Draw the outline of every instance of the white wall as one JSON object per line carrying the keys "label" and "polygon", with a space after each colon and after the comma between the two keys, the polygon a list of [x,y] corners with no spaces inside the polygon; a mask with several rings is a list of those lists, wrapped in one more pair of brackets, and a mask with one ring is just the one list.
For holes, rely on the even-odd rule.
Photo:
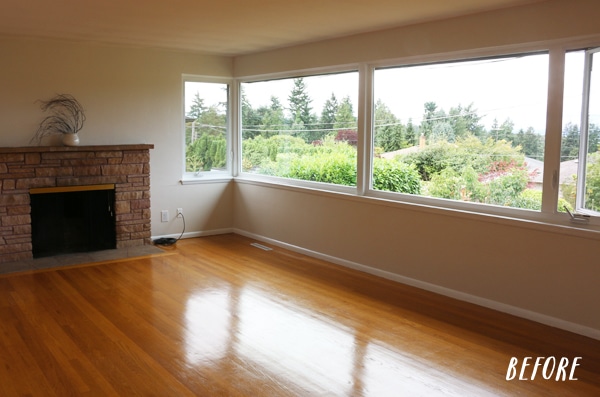
{"label": "white wall", "polygon": [[[446,210],[430,210],[408,205],[391,204],[384,201],[252,183],[238,179],[235,184],[235,209],[234,226],[238,232],[387,277],[495,308],[600,339],[600,320],[598,305],[600,301],[600,237],[594,232],[571,233],[557,227],[538,227],[525,222],[511,221],[480,215],[464,215]],[[429,60],[444,54],[459,56],[557,48],[566,43],[600,43],[600,2],[593,0],[553,0],[528,6],[377,32],[238,57],[233,62],[236,77],[393,59],[412,61]]]}
{"label": "white wall", "polygon": [[[232,222],[231,208],[232,204],[231,188],[224,184],[182,186],[178,183],[183,168],[182,99],[182,74],[192,74],[231,77],[232,71],[232,58],[197,55],[189,53],[105,46],[97,44],[39,40],[0,36],[0,146],[27,146],[44,114],[35,101],[48,99],[58,93],[73,94],[84,106],[87,119],[81,134],[81,145],[141,143],[155,144],[155,148],[151,151],[152,236],[178,234],[182,231],[182,221],[173,217],[178,206],[185,209],[187,231],[198,233],[231,228]],[[160,209],[169,209],[172,220],[167,223],[160,223]]]}

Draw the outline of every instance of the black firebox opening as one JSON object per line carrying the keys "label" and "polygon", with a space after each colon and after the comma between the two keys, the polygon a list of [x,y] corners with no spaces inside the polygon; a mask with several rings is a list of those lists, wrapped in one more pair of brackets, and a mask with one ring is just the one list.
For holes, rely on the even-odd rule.
{"label": "black firebox opening", "polygon": [[114,189],[102,190],[76,191],[36,194],[31,194],[32,245],[34,258],[44,257],[67,253],[88,252],[116,248],[116,235],[114,210],[115,194]]}

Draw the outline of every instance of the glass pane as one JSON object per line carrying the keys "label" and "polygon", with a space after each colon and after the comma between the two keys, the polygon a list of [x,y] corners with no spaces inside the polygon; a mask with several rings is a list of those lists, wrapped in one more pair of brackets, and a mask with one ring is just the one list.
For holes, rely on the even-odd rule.
{"label": "glass pane", "polygon": [[246,83],[241,84],[242,96],[242,171],[252,173],[302,180],[352,186],[356,186],[357,120],[356,108],[358,97],[358,72],[351,72],[296,78]]}
{"label": "glass pane", "polygon": [[227,121],[228,99],[228,84],[185,81],[185,151],[186,159],[185,172],[197,175],[204,172],[222,172],[227,170]]}
{"label": "glass pane", "polygon": [[537,210],[541,210],[548,71],[548,54],[533,54],[511,57],[381,69],[375,70],[374,85],[375,98],[373,184],[374,189],[446,199]]}
{"label": "glass pane", "polygon": [[[595,211],[600,211],[600,153],[599,149],[600,135],[600,70],[596,67],[591,69],[590,80],[588,118],[587,147],[587,161],[586,168],[584,209]],[[600,54],[597,52],[592,54],[592,65],[597,65],[600,61]]]}

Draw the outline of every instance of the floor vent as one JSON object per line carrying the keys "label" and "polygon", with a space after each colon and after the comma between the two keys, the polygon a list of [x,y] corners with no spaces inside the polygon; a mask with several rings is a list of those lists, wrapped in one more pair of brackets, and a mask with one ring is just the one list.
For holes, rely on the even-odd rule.
{"label": "floor vent", "polygon": [[250,245],[263,250],[266,251],[270,251],[273,249],[271,248],[266,246],[258,243],[251,243]]}

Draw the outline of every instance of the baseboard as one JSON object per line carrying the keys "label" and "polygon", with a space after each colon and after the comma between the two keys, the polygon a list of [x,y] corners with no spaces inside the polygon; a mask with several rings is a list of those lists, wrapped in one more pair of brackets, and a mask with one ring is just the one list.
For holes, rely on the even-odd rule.
{"label": "baseboard", "polygon": [[338,258],[262,236],[251,233],[238,229],[233,229],[232,232],[302,254],[359,271],[418,288],[441,295],[498,311],[574,333],[595,339],[600,341],[600,330],[567,321],[557,318],[499,302],[480,297],[426,282],[385,271],[343,259]]}
{"label": "baseboard", "polygon": [[207,236],[223,234],[234,233],[234,229],[230,228],[225,228],[221,229],[216,229],[204,231],[200,231],[183,233],[183,235],[180,233],[164,235],[152,236],[151,239],[152,241],[159,238],[175,238],[177,239],[181,237],[183,239],[193,238]]}

